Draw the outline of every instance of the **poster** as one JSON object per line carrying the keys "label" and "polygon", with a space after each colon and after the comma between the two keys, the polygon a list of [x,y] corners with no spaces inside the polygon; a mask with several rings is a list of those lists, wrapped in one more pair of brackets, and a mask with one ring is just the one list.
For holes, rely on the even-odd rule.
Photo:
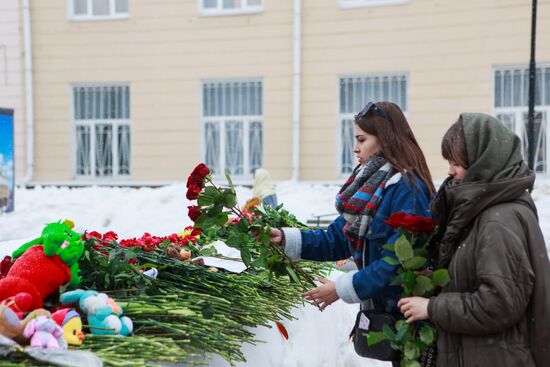
{"label": "poster", "polygon": [[13,121],[13,110],[0,108],[0,212],[11,212],[14,208],[14,144]]}

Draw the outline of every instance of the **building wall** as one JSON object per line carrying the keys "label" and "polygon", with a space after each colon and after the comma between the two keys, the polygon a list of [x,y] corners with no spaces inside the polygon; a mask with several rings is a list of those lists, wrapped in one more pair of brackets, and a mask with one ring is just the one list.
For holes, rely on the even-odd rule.
{"label": "building wall", "polygon": [[24,177],[26,168],[25,133],[24,119],[25,117],[23,93],[24,94],[22,36],[21,14],[19,0],[4,0],[0,2],[0,107],[14,109],[14,154],[15,176],[16,181],[20,181]]}
{"label": "building wall", "polygon": [[[338,167],[336,136],[338,102],[337,95],[337,75],[349,74],[400,72],[408,72],[408,119],[427,157],[434,178],[445,178],[447,165],[440,156],[440,141],[445,131],[457,118],[462,111],[491,113],[493,93],[493,66],[507,64],[528,64],[530,52],[531,2],[519,0],[478,1],[472,0],[455,1],[449,0],[413,0],[402,5],[341,9],[335,6],[335,1],[304,0],[303,53],[303,110],[302,161],[301,178],[311,180],[321,180],[333,177]],[[550,1],[538,1],[537,62],[550,62]]]}
{"label": "building wall", "polygon": [[130,1],[128,20],[70,21],[67,16],[67,0],[52,0],[47,2],[34,2],[32,11],[34,40],[35,84],[37,99],[37,155],[36,180],[69,180],[73,178],[70,84],[80,82],[129,82],[131,98],[132,180],[139,182],[185,180],[189,171],[201,160],[201,80],[211,78],[262,77],[264,86],[264,127],[265,141],[264,162],[275,178],[288,178],[291,164],[292,84],[292,5],[287,2],[269,1],[263,13],[249,15],[210,17],[198,16],[197,1],[166,0],[151,2]]}
{"label": "building wall", "polygon": [[[129,1],[129,18],[121,20],[69,21],[67,0],[32,2],[33,55],[35,91],[35,181],[68,181],[73,179],[73,139],[70,86],[74,83],[124,82],[130,84],[132,151],[131,181],[137,182],[184,180],[192,167],[201,160],[201,80],[212,78],[262,77],[264,91],[264,165],[277,181],[291,177],[292,136],[293,10],[291,1],[264,0],[264,11],[256,14],[211,17],[199,16],[197,1],[161,0],[153,2]],[[507,64],[527,64],[529,57],[531,3],[520,0],[464,1],[440,0],[415,0],[399,5],[341,9],[337,0],[302,0],[302,81],[301,180],[338,180],[338,75],[403,72],[408,74],[408,116],[436,179],[445,177],[446,167],[439,154],[439,142],[445,130],[462,111],[492,112],[493,66]],[[539,1],[537,61],[550,62],[550,0]]]}

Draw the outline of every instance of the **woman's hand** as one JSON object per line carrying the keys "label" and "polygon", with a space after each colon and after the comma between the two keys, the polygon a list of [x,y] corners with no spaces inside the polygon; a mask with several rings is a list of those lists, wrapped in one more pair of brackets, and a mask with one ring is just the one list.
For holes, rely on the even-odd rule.
{"label": "woman's hand", "polygon": [[270,237],[270,241],[277,245],[281,245],[282,243],[283,237],[282,230],[275,228],[271,228]]}
{"label": "woman's hand", "polygon": [[336,291],[336,287],[335,282],[319,276],[318,280],[323,284],[303,294],[304,298],[311,301],[314,305],[319,307],[321,311],[331,304],[339,299],[339,297]]}
{"label": "woman's hand", "polygon": [[429,319],[428,308],[429,299],[421,297],[409,297],[400,299],[398,303],[400,310],[405,317],[407,323],[411,323],[415,321],[421,320],[425,320]]}

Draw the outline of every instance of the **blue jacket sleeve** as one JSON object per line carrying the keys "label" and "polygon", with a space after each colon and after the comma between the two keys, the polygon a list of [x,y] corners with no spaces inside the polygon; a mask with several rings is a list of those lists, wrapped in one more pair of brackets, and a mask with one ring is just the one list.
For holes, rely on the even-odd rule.
{"label": "blue jacket sleeve", "polygon": [[339,216],[328,226],[327,230],[302,231],[301,235],[302,241],[301,258],[304,259],[319,261],[334,261],[346,259],[351,256],[348,241],[343,232],[343,228],[346,222],[344,218]]}
{"label": "blue jacket sleeve", "polygon": [[[379,256],[371,256],[371,260],[369,264],[361,270],[354,274],[352,284],[358,298],[362,300],[371,298],[384,289],[395,275],[397,266],[388,264],[383,258],[387,256],[395,258],[395,253],[383,248],[379,251],[371,246],[381,246],[386,243],[394,244],[399,235],[396,231],[390,230],[388,236],[382,239],[383,243],[378,244],[372,243],[368,243],[370,254],[376,253]],[[386,195],[382,200],[390,200],[389,204],[389,215],[396,212],[405,212],[414,215],[430,216],[429,209],[429,195],[425,187],[421,183],[419,188],[415,188],[410,181],[406,182],[402,179],[399,183],[394,186],[391,195]],[[384,222],[383,226],[388,226]]]}

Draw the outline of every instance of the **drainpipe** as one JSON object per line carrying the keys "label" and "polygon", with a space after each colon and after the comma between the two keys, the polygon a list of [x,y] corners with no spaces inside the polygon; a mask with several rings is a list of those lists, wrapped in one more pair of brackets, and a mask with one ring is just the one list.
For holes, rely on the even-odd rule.
{"label": "drainpipe", "polygon": [[27,150],[26,162],[27,161],[26,175],[24,179],[24,184],[28,184],[32,180],[33,176],[34,164],[33,160],[34,156],[34,110],[33,91],[32,68],[32,51],[31,34],[30,11],[30,0],[23,0],[23,25],[24,47],[25,86],[26,116]]}
{"label": "drainpipe", "polygon": [[293,45],[293,127],[292,152],[292,176],[291,180],[296,182],[299,178],[300,162],[300,128],[301,122],[300,118],[301,108],[301,0],[294,0],[294,22]]}

